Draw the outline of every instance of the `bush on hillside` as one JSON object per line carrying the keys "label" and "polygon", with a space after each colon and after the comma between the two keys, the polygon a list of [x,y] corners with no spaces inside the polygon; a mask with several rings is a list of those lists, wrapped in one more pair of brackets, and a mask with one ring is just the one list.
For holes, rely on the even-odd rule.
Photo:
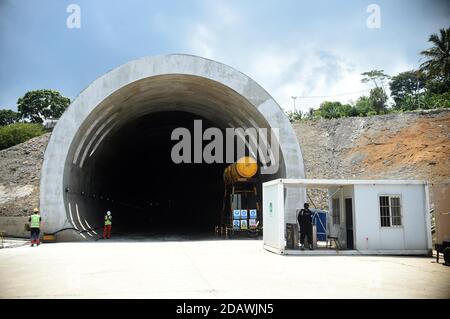
{"label": "bush on hillside", "polygon": [[16,123],[0,127],[0,150],[5,149],[10,147],[24,142],[30,139],[41,135],[45,133],[43,126],[39,124],[21,123]]}

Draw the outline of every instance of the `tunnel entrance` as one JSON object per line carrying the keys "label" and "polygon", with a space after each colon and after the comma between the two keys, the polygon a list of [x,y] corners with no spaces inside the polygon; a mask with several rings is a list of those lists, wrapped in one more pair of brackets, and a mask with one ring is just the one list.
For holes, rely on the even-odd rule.
{"label": "tunnel entrance", "polygon": [[[277,178],[303,178],[303,163],[298,142],[288,120],[274,100],[255,82],[240,72],[217,62],[193,56],[175,55],[147,57],[124,64],[96,80],[77,97],[65,112],[54,129],[45,153],[41,179],[41,211],[46,222],[43,231],[50,233],[72,228],[76,231],[60,233],[59,240],[79,240],[93,238],[101,234],[92,230],[102,226],[104,213],[109,210],[113,213],[113,232],[131,235],[135,233],[156,234],[212,234],[219,222],[224,193],[223,171],[230,162],[173,163],[170,150],[177,141],[170,139],[173,129],[182,127],[192,131],[195,120],[202,120],[203,131],[212,126],[222,131],[230,128],[279,130],[279,136],[273,137],[279,146],[279,159],[270,161],[278,167],[272,173],[257,173],[258,196],[262,196],[261,187],[263,182]],[[297,202],[304,194],[299,191],[286,193],[286,207],[294,216]]]}
{"label": "tunnel entrance", "polygon": [[188,235],[192,237],[212,235],[219,219],[222,208],[224,188],[223,172],[228,163],[174,163],[171,158],[171,149],[178,142],[170,139],[172,131],[179,127],[187,128],[193,133],[193,120],[202,120],[203,129],[217,126],[213,122],[192,113],[176,111],[165,111],[146,115],[126,124],[102,142],[102,144],[83,165],[83,169],[92,172],[76,189],[69,187],[67,194],[67,202],[77,204],[79,214],[81,206],[91,220],[90,224],[101,223],[104,214],[108,209],[113,213],[114,225],[114,232],[123,236],[145,235],[154,236],[159,234],[164,236],[173,234]]}
{"label": "tunnel entrance", "polygon": [[[85,231],[84,236],[99,236],[88,230],[92,228],[100,229],[106,212],[111,210],[113,217],[113,232],[124,237],[184,235],[193,238],[214,235],[215,227],[222,223],[225,188],[223,174],[225,168],[237,159],[237,136],[234,137],[234,148],[230,150],[226,144],[226,129],[231,126],[247,128],[257,123],[249,124],[245,112],[249,102],[234,92],[218,83],[201,78],[183,75],[171,75],[146,79],[134,83],[116,92],[103,101],[97,110],[93,112],[80,128],[69,153],[64,176],[65,196],[68,217],[80,231]],[[203,158],[200,163],[195,162],[194,144],[191,148],[191,163],[175,163],[171,156],[173,147],[178,141],[171,138],[172,132],[178,128],[188,129],[191,136],[195,135],[195,121],[201,121],[202,135],[209,128],[218,128],[222,133],[223,162],[206,163]],[[272,175],[255,175],[257,191],[256,200],[261,203],[262,182],[280,176],[282,169]],[[200,140],[202,150],[211,141]],[[230,105],[236,105],[238,112],[231,113]],[[269,126],[260,119],[261,127]],[[247,146],[244,154],[251,155]]]}
{"label": "tunnel entrance", "polygon": [[[188,128],[193,134],[193,127],[194,120],[202,120],[204,127],[215,127],[213,123],[192,113],[170,111],[146,115],[127,125],[110,138],[110,143],[114,143],[116,150],[114,158],[101,173],[108,176],[108,191],[112,198],[117,198],[114,208],[117,230],[123,234],[142,233],[140,234],[159,235],[176,234],[194,236],[204,236],[213,234],[214,228],[217,224],[222,206],[223,188],[222,173],[226,164],[214,163],[174,163],[171,158],[171,149],[177,141],[171,140],[171,132],[178,127]],[[109,158],[108,154],[102,154],[105,161]]]}

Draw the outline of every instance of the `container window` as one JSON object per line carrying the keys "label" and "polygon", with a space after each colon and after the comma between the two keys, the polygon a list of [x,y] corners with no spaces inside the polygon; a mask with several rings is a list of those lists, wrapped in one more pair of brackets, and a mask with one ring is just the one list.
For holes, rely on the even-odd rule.
{"label": "container window", "polygon": [[380,212],[380,221],[381,227],[402,226],[401,213],[401,205],[399,196],[394,196],[385,195],[379,196]]}

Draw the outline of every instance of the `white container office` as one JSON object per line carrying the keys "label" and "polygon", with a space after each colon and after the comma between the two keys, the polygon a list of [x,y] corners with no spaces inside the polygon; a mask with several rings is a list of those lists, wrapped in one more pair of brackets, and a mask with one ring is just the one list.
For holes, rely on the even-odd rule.
{"label": "white container office", "polygon": [[[336,239],[341,247],[341,253],[366,254],[391,254],[430,255],[432,250],[431,225],[428,192],[428,186],[425,181],[409,180],[351,180],[277,179],[263,184],[263,218],[264,226],[263,239],[265,248],[276,253],[287,254],[296,252],[286,248],[286,223],[296,223],[295,210],[285,208],[284,203],[287,189],[291,188],[314,189],[328,189],[329,222],[327,228],[328,236]],[[298,202],[298,208],[303,207],[303,202]]]}

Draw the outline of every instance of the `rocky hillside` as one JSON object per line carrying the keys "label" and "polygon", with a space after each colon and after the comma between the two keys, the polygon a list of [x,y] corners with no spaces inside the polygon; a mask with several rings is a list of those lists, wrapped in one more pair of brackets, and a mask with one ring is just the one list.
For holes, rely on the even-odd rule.
{"label": "rocky hillside", "polygon": [[[300,142],[304,159],[307,178],[381,179],[415,179],[426,180],[433,184],[450,184],[450,110],[446,109],[384,115],[368,117],[358,117],[328,120],[320,120],[302,121],[293,125]],[[311,194],[311,199],[319,206],[326,207],[325,193],[316,191]]]}
{"label": "rocky hillside", "polygon": [[38,206],[39,200],[39,192],[40,172],[44,153],[50,134],[45,134],[13,147],[0,151],[0,216],[20,216],[30,214],[33,208]]}
{"label": "rocky hillside", "polygon": [[[307,178],[385,179],[425,179],[431,183],[450,186],[450,110],[442,110],[424,111],[359,118],[349,118],[330,120],[319,120],[303,121],[292,125],[299,139],[303,153]],[[0,152],[0,216],[18,216],[28,214],[38,204],[40,171],[44,152],[50,134],[46,134]],[[312,201],[319,207],[327,208],[325,192],[315,191],[310,193]],[[433,188],[431,188],[431,200],[433,195]]]}

